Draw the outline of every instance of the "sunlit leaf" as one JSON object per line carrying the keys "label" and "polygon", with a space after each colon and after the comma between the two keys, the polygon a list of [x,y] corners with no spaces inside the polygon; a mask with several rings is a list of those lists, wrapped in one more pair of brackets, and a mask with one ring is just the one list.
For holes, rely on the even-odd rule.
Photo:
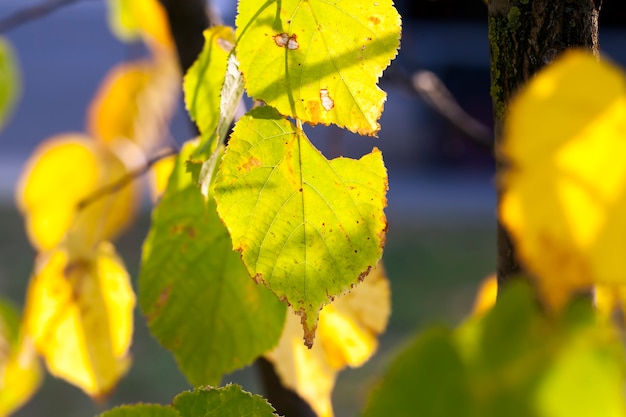
{"label": "sunlit leaf", "polygon": [[0,38],[0,128],[2,128],[16,103],[20,90],[20,82],[19,71],[17,67],[17,60],[9,43],[4,38]]}
{"label": "sunlit leaf", "polygon": [[319,417],[333,416],[331,396],[338,372],[347,366],[356,367],[367,361],[377,348],[377,336],[385,329],[390,311],[390,301],[389,284],[385,276],[383,266],[379,265],[351,292],[342,296],[323,308],[319,318],[317,342],[310,350],[302,344],[300,320],[290,311],[279,345],[265,357],[271,361],[284,386],[294,391],[309,404]]}
{"label": "sunlit leaf", "polygon": [[278,342],[285,317],[285,306],[268,290],[255,284],[250,278],[237,253],[233,252],[228,233],[217,215],[213,199],[206,201],[185,169],[184,163],[198,143],[190,142],[185,146],[176,164],[167,189],[153,215],[152,227],[144,245],[142,265],[139,281],[140,304],[153,335],[166,347],[173,352],[181,369],[191,383],[217,385],[223,374],[245,366],[274,346]]}
{"label": "sunlit leaf", "polygon": [[78,204],[93,192],[127,174],[127,169],[119,159],[106,149],[85,136],[78,134],[67,134],[50,138],[40,145],[30,158],[22,173],[18,187],[16,199],[21,212],[25,217],[29,239],[35,248],[42,251],[54,248],[70,233],[72,242],[78,242],[75,249],[89,251],[97,242],[113,237],[125,227],[134,213],[136,198],[136,187],[132,184],[102,197],[81,209]]}
{"label": "sunlit leaf", "polygon": [[264,399],[258,395],[254,395],[242,390],[240,386],[230,384],[221,388],[202,388],[180,394],[173,400],[173,407],[179,412],[181,417],[194,417],[198,416],[209,417],[239,417],[243,416],[258,417],[276,417],[273,407]]}
{"label": "sunlit leaf", "polygon": [[170,176],[174,168],[177,159],[177,155],[172,155],[161,159],[152,165],[150,172],[150,190],[153,203],[159,200],[165,191]]}
{"label": "sunlit leaf", "polygon": [[610,63],[597,61],[593,56],[581,51],[567,53],[535,77],[511,105],[507,119],[502,155],[511,161],[512,168],[501,178],[504,191],[499,213],[514,238],[521,258],[528,269],[536,275],[544,297],[552,307],[561,308],[572,293],[586,290],[594,284],[626,284],[626,258],[623,253],[626,242],[626,147],[624,136],[626,129],[626,81],[623,74]]}
{"label": "sunlit leaf", "polygon": [[202,143],[206,143],[209,138],[214,135],[217,127],[220,113],[220,94],[224,80],[223,76],[226,72],[228,56],[234,46],[235,40],[234,29],[224,26],[216,26],[204,31],[205,44],[202,51],[195,62],[185,75],[183,89],[184,87],[185,104],[190,115],[198,126],[202,139]]}
{"label": "sunlit leaf", "polygon": [[116,36],[125,41],[131,41],[141,39],[151,46],[157,46],[166,50],[171,51],[175,49],[170,31],[168,19],[164,9],[159,0],[108,0],[109,10],[109,22],[111,29]]}
{"label": "sunlit leaf", "polygon": [[33,340],[38,351],[44,358],[51,373],[79,387],[92,397],[102,397],[108,393],[127,370],[130,363],[128,351],[132,336],[134,296],[127,273],[110,243],[101,243],[91,258],[73,257],[63,246],[40,256],[28,290],[24,319],[27,333]]}
{"label": "sunlit leaf", "polygon": [[236,52],[245,78],[247,91],[251,96],[277,108],[280,113],[315,124],[335,124],[361,134],[375,135],[380,127],[378,122],[386,96],[377,86],[378,78],[396,55],[400,36],[400,18],[391,0],[369,1],[351,0],[337,1],[312,0],[304,2],[297,0],[268,1],[242,0],[238,4]]}
{"label": "sunlit leaf", "polygon": [[282,299],[286,300],[301,317],[307,345],[312,345],[319,310],[333,297],[341,294],[368,274],[381,257],[387,223],[383,210],[386,203],[387,178],[381,155],[377,149],[358,160],[339,158],[329,161],[313,147],[305,135],[269,106],[252,110],[237,123],[215,180],[215,194],[219,213],[229,230],[235,250],[239,251],[250,274],[258,282],[264,284]]}
{"label": "sunlit leaf", "polygon": [[559,317],[547,317],[538,307],[531,289],[513,282],[506,288],[499,301],[490,311],[463,324],[454,332],[443,329],[430,329],[423,333],[397,358],[370,397],[364,416],[413,416],[417,415],[475,417],[566,417],[576,416],[617,417],[626,415],[623,397],[624,356],[619,339],[612,329],[594,316],[594,312],[588,304],[580,303],[572,305]]}
{"label": "sunlit leaf", "polygon": [[87,130],[91,136],[111,146],[128,141],[135,142],[145,153],[154,150],[168,138],[168,125],[178,103],[180,84],[180,72],[174,59],[163,59],[154,60],[141,60],[124,63],[113,67],[103,81],[88,110],[87,119]]}
{"label": "sunlit leaf", "polygon": [[35,392],[41,383],[42,375],[40,365],[30,340],[21,334],[18,314],[12,306],[0,300],[0,416],[7,416],[23,405]]}
{"label": "sunlit leaf", "polygon": [[487,312],[495,305],[497,297],[498,287],[497,275],[495,273],[483,279],[483,280],[480,284],[474,303],[473,310],[473,314],[477,316],[481,315]]}

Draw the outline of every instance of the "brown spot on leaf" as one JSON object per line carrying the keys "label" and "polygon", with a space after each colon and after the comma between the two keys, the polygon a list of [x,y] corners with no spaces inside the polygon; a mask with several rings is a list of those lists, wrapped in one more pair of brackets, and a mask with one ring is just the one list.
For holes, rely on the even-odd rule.
{"label": "brown spot on leaf", "polygon": [[152,307],[149,313],[146,314],[146,319],[149,323],[151,322],[160,315],[161,311],[166,304],[171,294],[172,288],[171,284],[164,288],[159,295]]}
{"label": "brown spot on leaf", "polygon": [[250,157],[244,164],[239,167],[239,170],[242,170],[247,172],[253,169],[254,168],[262,166],[262,162],[258,159],[254,157]]}
{"label": "brown spot on leaf", "polygon": [[358,280],[359,282],[363,282],[363,281],[368,274],[370,273],[372,266],[368,266],[367,269],[358,276]]}
{"label": "brown spot on leaf", "polygon": [[304,330],[304,334],[303,338],[304,340],[304,344],[310,349],[312,348],[315,336],[317,325],[317,321],[313,327],[309,329],[307,325],[307,316],[304,310],[299,310],[294,313],[300,316],[302,325]]}
{"label": "brown spot on leaf", "polygon": [[297,34],[288,35],[287,33],[279,33],[281,34],[273,35],[273,39],[276,45],[280,47],[285,47],[290,50],[294,50],[299,48],[299,45],[297,41]]}
{"label": "brown spot on leaf", "polygon": [[374,16],[370,16],[369,18],[368,16],[368,20],[374,24],[374,25],[378,25],[380,23],[380,19],[378,17]]}
{"label": "brown spot on leaf", "polygon": [[252,278],[256,284],[263,284],[264,282],[263,277],[261,273],[257,273],[257,274],[252,277]]}
{"label": "brown spot on leaf", "polygon": [[311,122],[316,123],[320,121],[321,112],[320,109],[320,103],[312,100],[307,102],[306,108],[307,108],[309,112],[311,117]]}

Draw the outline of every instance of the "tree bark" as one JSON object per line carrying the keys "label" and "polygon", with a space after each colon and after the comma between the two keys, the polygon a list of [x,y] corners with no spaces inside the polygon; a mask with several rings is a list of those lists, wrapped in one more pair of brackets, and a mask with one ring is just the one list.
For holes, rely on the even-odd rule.
{"label": "tree bark", "polygon": [[[493,102],[496,167],[497,176],[507,169],[507,163],[499,152],[508,102],[522,86],[539,70],[568,48],[581,47],[598,54],[598,17],[602,0],[488,0],[489,36],[491,63],[491,93]],[[510,278],[524,272],[516,255],[514,245],[509,234],[498,219],[497,234],[497,273],[499,288],[504,287]],[[500,185],[497,191],[499,202],[502,192]]]}

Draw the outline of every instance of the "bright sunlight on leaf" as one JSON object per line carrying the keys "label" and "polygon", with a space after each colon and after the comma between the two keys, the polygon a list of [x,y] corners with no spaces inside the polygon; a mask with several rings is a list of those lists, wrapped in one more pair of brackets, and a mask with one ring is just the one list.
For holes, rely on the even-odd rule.
{"label": "bright sunlight on leaf", "polygon": [[17,67],[17,60],[9,43],[4,38],[0,38],[0,128],[3,127],[17,100],[20,90],[20,82],[19,71]]}
{"label": "bright sunlight on leaf", "polygon": [[30,399],[40,385],[42,378],[41,368],[32,344],[29,338],[20,333],[19,316],[15,308],[4,301],[0,299],[0,417],[8,416]]}
{"label": "bright sunlight on leaf", "polygon": [[41,251],[50,250],[66,238],[66,234],[70,232],[73,250],[84,250],[89,252],[97,242],[111,238],[124,228],[131,218],[134,211],[136,199],[136,188],[134,184],[123,188],[118,192],[107,195],[79,210],[79,203],[92,192],[114,181],[127,174],[127,170],[123,163],[113,154],[88,137],[78,134],[67,134],[48,139],[40,145],[30,158],[21,176],[17,192],[18,207],[25,217],[29,239],[35,248]]}
{"label": "bright sunlight on leaf", "polygon": [[312,345],[320,309],[366,276],[381,258],[387,224],[383,209],[386,204],[387,176],[380,152],[376,149],[358,160],[339,158],[329,161],[312,145],[304,134],[270,107],[261,107],[251,111],[237,122],[215,181],[215,195],[219,213],[229,230],[235,250],[239,251],[250,274],[259,283],[263,283],[282,299],[287,301],[301,317],[307,345]]}
{"label": "bright sunlight on leaf", "polygon": [[36,349],[45,359],[50,372],[81,388],[92,397],[103,397],[114,387],[120,377],[127,371],[130,361],[128,350],[132,339],[134,298],[129,276],[110,243],[101,243],[91,258],[77,257],[62,246],[39,257],[28,290],[25,311],[26,334],[34,340]]}
{"label": "bright sunlight on leaf", "polygon": [[377,86],[378,78],[396,55],[400,37],[400,17],[390,0],[369,1],[351,0],[332,2],[321,0],[285,0],[261,2],[254,0],[241,0],[238,6],[236,51],[246,83],[246,89],[251,96],[276,108],[282,114],[314,124],[334,124],[364,135],[376,135],[380,127],[378,123],[386,96]]}
{"label": "bright sunlight on leaf", "polygon": [[500,151],[510,161],[511,167],[501,179],[505,191],[500,208],[502,220],[514,238],[521,258],[529,270],[536,275],[544,297],[553,308],[561,308],[571,294],[588,288],[595,284],[626,285],[626,257],[623,250],[626,245],[626,142],[626,80],[623,73],[611,64],[581,51],[569,51],[536,76],[511,104],[505,127],[505,143]]}
{"label": "bright sunlight on leaf", "polygon": [[331,396],[338,372],[347,366],[356,367],[361,365],[370,358],[377,348],[377,336],[385,329],[390,312],[390,299],[389,284],[384,272],[384,267],[380,264],[364,280],[349,293],[342,296],[323,308],[319,318],[317,343],[310,349],[302,344],[300,322],[293,313],[289,312],[286,325],[277,348],[265,356],[272,362],[284,386],[294,391],[307,402],[319,417],[329,417],[333,415]]}
{"label": "bright sunlight on leaf", "polygon": [[157,46],[167,51],[172,51],[174,47],[167,16],[163,7],[159,0],[108,0],[109,10],[109,22],[112,32],[125,41],[130,41],[141,39],[151,46]]}
{"label": "bright sunlight on leaf", "polygon": [[139,285],[140,304],[152,333],[163,345],[173,352],[181,369],[191,383],[217,385],[224,374],[250,364],[253,360],[275,346],[279,339],[285,318],[285,306],[267,289],[256,285],[250,278],[237,253],[233,252],[228,233],[217,215],[213,198],[206,201],[185,169],[185,162],[197,145],[196,141],[187,143],[177,161],[166,191],[154,212],[152,228],[145,242]]}

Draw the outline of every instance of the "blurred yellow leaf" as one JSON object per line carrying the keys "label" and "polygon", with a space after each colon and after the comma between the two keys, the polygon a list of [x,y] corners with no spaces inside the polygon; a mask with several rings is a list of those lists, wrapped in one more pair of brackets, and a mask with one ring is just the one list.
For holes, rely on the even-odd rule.
{"label": "blurred yellow leaf", "polygon": [[72,241],[77,242],[78,246],[88,251],[97,242],[113,237],[126,226],[134,211],[136,200],[136,184],[129,185],[116,192],[112,192],[79,210],[78,205],[83,199],[95,191],[127,174],[127,169],[119,159],[105,148],[84,135],[76,134],[66,134],[51,138],[42,143],[30,158],[21,175],[16,196],[18,207],[25,217],[28,235],[34,247],[41,251],[52,249],[63,240],[68,232]]}
{"label": "blurred yellow leaf", "polygon": [[158,147],[167,138],[168,126],[176,107],[180,89],[181,75],[174,57],[153,60],[141,60],[120,64],[111,69],[103,81],[88,110],[87,119],[87,130],[90,135],[110,146],[114,146],[119,142],[130,141],[135,143],[146,153]]}
{"label": "blurred yellow leaf", "polygon": [[121,261],[108,242],[102,242],[90,257],[74,257],[64,246],[40,256],[28,290],[24,317],[26,332],[34,341],[35,347],[45,360],[51,373],[79,387],[92,397],[101,398],[111,390],[130,365],[128,353],[133,331],[133,311],[135,300],[128,275]]}
{"label": "blurred yellow leaf", "polygon": [[157,162],[153,164],[149,172],[150,190],[153,202],[156,202],[161,197],[167,186],[171,174],[174,168],[177,159],[177,155],[171,155],[157,161]]}
{"label": "blurred yellow leaf", "polygon": [[626,284],[626,259],[623,250],[626,245],[626,169],[626,85],[624,74],[611,64],[582,51],[569,51],[536,76],[511,104],[505,127],[505,143],[500,151],[513,167],[501,177],[504,193],[500,208],[500,216],[514,238],[521,259],[530,272],[536,275],[539,288],[548,304],[557,309],[564,305],[572,293],[588,289],[594,284]]}
{"label": "blurred yellow leaf", "polygon": [[170,31],[168,19],[164,9],[158,0],[108,0],[109,8],[109,23],[114,34],[124,41],[132,41],[140,38],[150,46],[155,46],[170,51],[174,51],[174,45]]}
{"label": "blurred yellow leaf", "polygon": [[309,404],[319,417],[333,416],[331,396],[338,372],[347,365],[354,367],[360,366],[372,356],[378,345],[377,336],[385,330],[390,312],[390,288],[381,263],[358,286],[322,309],[319,317],[317,342],[310,350],[303,344],[300,320],[290,309],[281,339],[277,347],[265,356],[273,363],[283,385],[293,390]]}
{"label": "blurred yellow leaf", "polygon": [[0,417],[7,416],[23,405],[37,390],[42,380],[42,374],[40,364],[36,356],[31,339],[20,334],[19,315],[9,306],[0,300]]}
{"label": "blurred yellow leaf", "polygon": [[495,273],[485,278],[480,284],[474,303],[473,310],[473,316],[480,316],[487,312],[495,305],[497,297],[498,289],[497,275]]}

